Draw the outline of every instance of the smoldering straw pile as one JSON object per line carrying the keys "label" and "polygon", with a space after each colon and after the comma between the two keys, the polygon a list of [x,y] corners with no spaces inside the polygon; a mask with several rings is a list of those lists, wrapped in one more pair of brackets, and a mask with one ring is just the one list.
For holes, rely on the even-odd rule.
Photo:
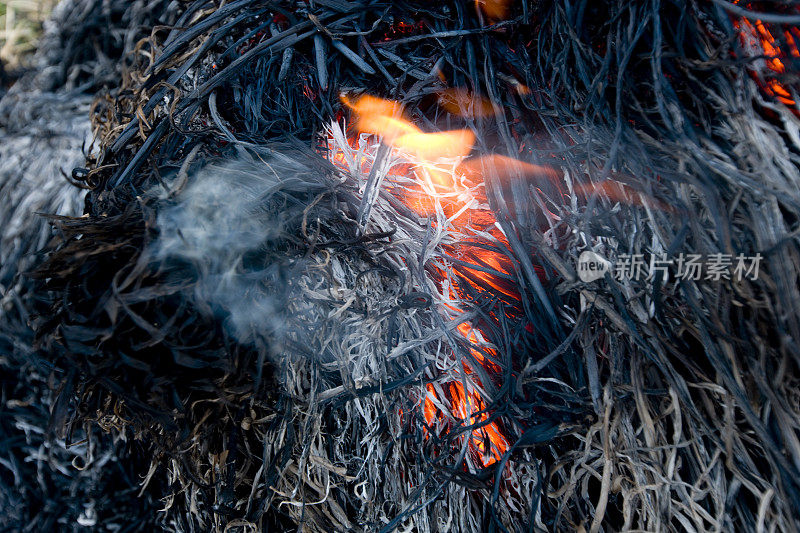
{"label": "smoldering straw pile", "polygon": [[[565,1],[315,2],[103,2],[64,0],[58,7],[37,56],[38,69],[22,78],[2,100],[2,263],[0,473],[0,525],[9,530],[327,531],[676,530],[796,531],[800,505],[798,240],[800,122],[796,105],[800,12],[784,2]],[[580,282],[575,261],[587,249],[617,263],[623,255],[763,255],[757,279],[681,279],[675,275]],[[420,136],[466,130],[474,141],[444,176],[462,185],[459,194],[427,195],[417,185],[426,168],[397,155],[396,131]],[[395,107],[382,132],[358,126],[364,94]],[[91,146],[68,180],[59,175],[55,149],[79,158],[86,131],[79,122],[91,97]]]}

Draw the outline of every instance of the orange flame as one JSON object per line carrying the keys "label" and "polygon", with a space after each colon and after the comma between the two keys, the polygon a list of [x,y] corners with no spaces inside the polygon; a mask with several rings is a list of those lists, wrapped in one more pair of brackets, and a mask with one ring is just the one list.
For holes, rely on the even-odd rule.
{"label": "orange flame", "polygon": [[476,10],[484,16],[490,23],[494,23],[509,19],[513,0],[475,0]]}
{"label": "orange flame", "polygon": [[[404,191],[402,201],[421,215],[432,214],[437,200],[453,223],[458,220],[462,229],[481,220],[486,227],[494,225],[495,219],[486,208],[478,215],[458,195],[453,169],[458,168],[460,174],[474,172],[475,161],[462,163],[471,151],[475,141],[474,133],[470,130],[459,130],[431,133],[424,132],[403,116],[402,107],[397,103],[370,96],[362,96],[354,101],[343,96],[342,100],[353,112],[355,129],[361,134],[376,134],[399,155],[406,159],[425,178],[430,178],[430,185],[438,186],[446,197],[433,199],[429,194],[434,194],[431,188],[415,191]],[[454,380],[446,383],[446,398],[441,398],[432,384],[428,384],[423,409],[424,416],[429,428],[443,424],[448,415],[467,424],[477,424],[481,426],[471,432],[469,439],[470,447],[485,467],[499,460],[508,448],[508,443],[497,421],[490,421],[485,401],[476,389],[467,390],[461,381]],[[469,352],[477,363],[489,370],[498,370],[497,365],[487,358],[497,355],[494,349],[487,347],[483,332],[468,322],[462,322],[456,329],[469,342]],[[508,260],[499,253],[461,243],[466,249],[455,255],[470,256],[497,272],[506,273],[512,270],[504,263]],[[519,298],[518,294],[497,281],[489,272],[463,267],[472,275],[460,279],[480,289],[490,288],[510,298]],[[467,362],[462,361],[463,371],[477,381]],[[509,166],[513,160],[500,158],[498,164]],[[449,406],[449,413],[443,413],[438,406]],[[451,298],[456,299],[455,288],[450,286]],[[474,182],[481,182],[479,174],[474,174]],[[445,280],[445,274],[441,272],[440,281]],[[462,310],[447,306],[458,313]]]}
{"label": "orange flame", "polygon": [[439,105],[450,114],[462,117],[470,117],[480,118],[496,115],[496,110],[491,101],[486,98],[471,93],[467,90],[462,88],[449,88],[439,92]]}
{"label": "orange flame", "polygon": [[436,185],[448,185],[445,174],[437,167],[459,161],[470,153],[475,141],[475,134],[470,130],[460,130],[432,133],[425,133],[408,120],[402,117],[402,107],[397,103],[366,95],[353,102],[344,96],[342,100],[356,115],[355,127],[359,132],[380,135],[385,143],[394,148],[410,162],[423,168]]}
{"label": "orange flame", "polygon": [[431,133],[411,133],[403,135],[395,140],[393,146],[402,152],[410,154],[412,161],[422,164],[464,158],[471,150],[475,140],[474,133],[470,130],[456,130],[447,132]]}
{"label": "orange flame", "polygon": [[465,160],[459,167],[459,171],[470,177],[482,180],[482,176],[490,173],[502,182],[514,177],[522,177],[540,180],[557,180],[559,176],[553,168],[527,163],[519,160],[504,156],[493,154]]}

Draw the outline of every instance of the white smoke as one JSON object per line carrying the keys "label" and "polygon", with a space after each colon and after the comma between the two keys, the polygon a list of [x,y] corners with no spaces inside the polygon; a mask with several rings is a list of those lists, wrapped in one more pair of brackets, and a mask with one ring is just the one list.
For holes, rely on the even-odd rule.
{"label": "white smoke", "polygon": [[302,264],[297,254],[289,251],[287,237],[296,232],[296,226],[306,207],[301,199],[310,198],[321,190],[322,175],[312,176],[315,171],[288,157],[264,153],[256,160],[243,157],[217,164],[210,164],[189,177],[187,186],[170,200],[167,194],[162,194],[163,207],[159,209],[157,217],[158,237],[153,245],[152,256],[167,268],[176,267],[182,272],[196,272],[193,295],[196,304],[222,315],[231,332],[239,342],[247,343],[264,336],[279,338],[284,330],[286,304],[290,296],[291,286],[285,279]]}

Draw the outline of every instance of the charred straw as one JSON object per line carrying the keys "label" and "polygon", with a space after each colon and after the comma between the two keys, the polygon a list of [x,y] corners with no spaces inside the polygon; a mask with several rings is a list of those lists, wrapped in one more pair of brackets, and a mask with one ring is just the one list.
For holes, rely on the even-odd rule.
{"label": "charred straw", "polygon": [[[29,228],[10,268],[0,269],[4,306],[0,316],[2,395],[0,503],[14,509],[2,525],[52,527],[63,505],[60,527],[97,529],[370,531],[695,530],[797,531],[800,504],[798,227],[800,198],[797,25],[798,8],[779,2],[578,1],[372,2],[215,1],[114,3],[64,0],[45,41],[37,84],[93,94],[92,145],[70,179],[87,190],[83,212],[43,204],[55,231]],[[409,199],[420,190],[418,177],[387,141],[358,131],[353,103],[364,93],[397,102],[397,114],[423,132],[470,131],[476,142],[462,165],[445,173],[493,223],[458,226],[451,196],[434,197],[424,217]],[[580,281],[576,261],[587,250],[617,266],[630,257],[762,256],[758,277],[681,277],[674,262],[660,275]],[[31,203],[9,198],[9,219],[21,217]],[[765,32],[774,55],[753,50]],[[484,340],[473,340],[458,329],[468,323]],[[4,260],[14,241],[3,234]]]}

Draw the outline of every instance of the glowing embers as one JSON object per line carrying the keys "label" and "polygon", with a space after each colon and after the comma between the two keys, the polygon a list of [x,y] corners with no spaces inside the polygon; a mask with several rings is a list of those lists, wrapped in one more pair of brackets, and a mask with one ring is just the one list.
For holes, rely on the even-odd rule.
{"label": "glowing embers", "polygon": [[496,421],[490,421],[486,406],[480,394],[476,391],[465,391],[463,382],[453,381],[448,383],[441,389],[430,383],[426,387],[427,391],[424,406],[424,414],[426,423],[433,431],[446,430],[450,429],[451,419],[456,425],[467,424],[476,426],[470,431],[469,440],[469,449],[484,466],[489,466],[500,460],[508,448],[507,440],[502,433]]}
{"label": "glowing embers", "polygon": [[[733,19],[733,24],[739,34],[739,40],[748,57],[759,58],[752,63],[752,72],[764,93],[789,106],[795,106],[795,99],[783,79],[787,73],[786,65],[800,58],[800,51],[797,44],[800,40],[800,30],[795,26],[788,27],[775,24],[766,24],[760,20],[751,21],[745,18]],[[750,4],[746,3],[743,7],[751,8]]]}

